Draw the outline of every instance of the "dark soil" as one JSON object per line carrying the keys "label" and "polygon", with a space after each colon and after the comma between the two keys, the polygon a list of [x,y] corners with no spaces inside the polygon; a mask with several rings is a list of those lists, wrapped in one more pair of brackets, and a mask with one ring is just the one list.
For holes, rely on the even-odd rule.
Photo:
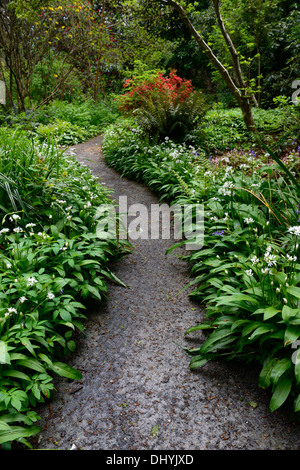
{"label": "dark soil", "polygon": [[[60,378],[55,381],[56,391],[51,401],[39,408],[41,432],[35,439],[35,449],[123,450],[299,450],[299,424],[292,421],[288,405],[272,415],[268,410],[270,393],[258,388],[258,368],[252,365],[217,362],[208,363],[201,370],[189,371],[190,358],[180,346],[198,346],[205,337],[201,331],[188,338],[184,336],[185,330],[204,317],[204,312],[188,298],[188,290],[179,293],[190,281],[188,265],[173,254],[165,255],[166,250],[173,244],[172,240],[134,240],[132,253],[112,267],[113,271],[129,288],[109,283],[108,300],[100,304],[96,303],[87,311],[86,335],[79,335],[77,351],[68,358],[68,363],[82,372],[82,378],[79,382]],[[72,148],[80,161],[86,163],[101,182],[114,190],[112,196],[117,200],[120,195],[128,195],[128,204],[141,203],[147,206],[158,202],[158,198],[145,186],[122,177],[113,170],[107,167],[101,156],[101,137]]]}

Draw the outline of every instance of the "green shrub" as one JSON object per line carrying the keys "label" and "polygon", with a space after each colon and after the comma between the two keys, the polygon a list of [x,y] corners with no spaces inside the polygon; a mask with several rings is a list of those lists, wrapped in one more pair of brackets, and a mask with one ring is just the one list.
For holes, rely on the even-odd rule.
{"label": "green shrub", "polygon": [[[120,97],[119,102],[119,109],[126,116],[134,114],[142,127],[151,136],[158,136],[162,141],[166,136],[177,141],[182,141],[188,132],[196,128],[201,122],[206,112],[207,108],[203,95],[199,92],[195,91],[190,81],[182,79],[176,75],[175,71],[171,71],[169,77],[165,78],[162,74],[158,74],[155,78],[151,78],[134,87],[130,87],[129,91]],[[129,79],[129,86],[131,82]]]}

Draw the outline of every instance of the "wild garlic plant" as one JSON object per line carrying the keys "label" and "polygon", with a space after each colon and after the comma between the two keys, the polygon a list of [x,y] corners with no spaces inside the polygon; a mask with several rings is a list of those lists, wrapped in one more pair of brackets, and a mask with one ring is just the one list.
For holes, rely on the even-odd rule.
{"label": "wild garlic plant", "polygon": [[[190,296],[205,307],[206,315],[204,320],[196,316],[197,324],[186,331],[187,335],[203,330],[209,333],[208,338],[197,348],[185,350],[191,356],[190,369],[200,368],[210,360],[222,358],[257,362],[261,369],[259,376],[259,386],[271,389],[270,410],[275,411],[287,400],[292,401],[295,413],[300,412],[300,356],[296,361],[293,347],[300,339],[300,271],[298,238],[300,234],[299,204],[300,198],[298,188],[290,178],[290,170],[271,158],[272,151],[258,154],[258,148],[251,146],[247,152],[231,152],[228,156],[207,158],[205,164],[200,170],[195,157],[202,149],[181,148],[167,139],[167,144],[171,151],[166,151],[166,142],[159,145],[149,145],[140,132],[130,132],[130,125],[124,133],[113,126],[105,138],[103,150],[108,163],[122,173],[140,180],[147,184],[163,198],[177,204],[204,203],[205,215],[204,245],[201,249],[188,252],[183,258],[190,263],[193,279],[190,284],[195,287]],[[168,254],[179,244],[185,245],[186,240],[169,247]],[[118,143],[118,133],[122,134],[122,143]]]}

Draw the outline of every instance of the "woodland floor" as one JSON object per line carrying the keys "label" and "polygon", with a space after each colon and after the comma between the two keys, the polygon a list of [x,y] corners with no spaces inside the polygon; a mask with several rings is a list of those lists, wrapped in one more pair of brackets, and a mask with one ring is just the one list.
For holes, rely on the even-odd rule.
{"label": "woodland floor", "polygon": [[[193,372],[189,370],[189,358],[180,346],[198,346],[205,333],[198,332],[188,339],[184,337],[185,330],[204,317],[204,312],[188,298],[188,290],[178,294],[190,280],[188,264],[172,254],[164,254],[173,241],[161,240],[133,240],[133,251],[111,269],[129,288],[109,283],[108,300],[100,304],[95,302],[87,311],[86,335],[79,334],[77,351],[68,358],[69,364],[82,372],[82,379],[74,382],[60,378],[55,382],[56,390],[52,400],[39,408],[41,432],[35,439],[34,448],[67,450],[73,447],[85,450],[299,450],[299,425],[290,420],[287,406],[272,414],[268,410],[270,393],[258,388],[258,370],[254,365],[214,362],[206,364],[204,368]],[[107,167],[101,155],[101,136],[72,148],[79,160],[86,163],[100,180],[113,190],[112,198],[127,195],[129,204],[141,203],[147,206],[158,202],[158,197],[142,184],[123,178],[112,169]]]}

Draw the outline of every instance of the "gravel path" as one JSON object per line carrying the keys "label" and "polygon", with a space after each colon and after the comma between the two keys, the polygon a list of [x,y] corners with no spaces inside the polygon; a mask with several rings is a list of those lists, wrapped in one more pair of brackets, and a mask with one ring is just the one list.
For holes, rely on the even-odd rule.
{"label": "gravel path", "polygon": [[[113,267],[113,271],[129,288],[109,283],[109,299],[100,305],[96,303],[89,310],[85,336],[81,335],[76,352],[69,359],[70,365],[82,371],[82,380],[73,382],[66,379],[56,380],[56,392],[50,402],[40,407],[41,425],[43,430],[36,439],[35,449],[66,449],[75,448],[85,450],[271,450],[279,449],[299,450],[299,425],[290,421],[288,409],[283,409],[273,414],[268,411],[269,393],[258,388],[258,370],[251,366],[213,362],[196,372],[189,371],[189,358],[179,346],[199,345],[204,333],[198,331],[191,340],[184,337],[184,331],[203,316],[201,309],[188,298],[188,291],[179,294],[190,278],[187,264],[171,254],[167,257],[164,252],[173,242],[169,240],[138,240],[133,242],[134,252]],[[149,207],[159,199],[143,185],[123,178],[105,165],[101,155],[101,137],[73,147],[80,161],[85,162],[102,182],[114,190],[113,197],[117,200],[120,195],[128,195],[128,204],[142,203]]]}

